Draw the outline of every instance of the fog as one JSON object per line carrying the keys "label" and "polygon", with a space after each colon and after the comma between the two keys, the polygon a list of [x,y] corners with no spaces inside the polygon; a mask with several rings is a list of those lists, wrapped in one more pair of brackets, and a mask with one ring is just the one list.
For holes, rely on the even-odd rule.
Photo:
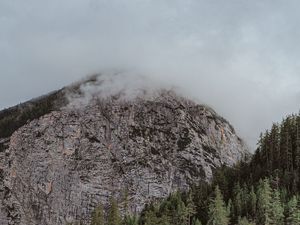
{"label": "fog", "polygon": [[240,135],[253,149],[260,132],[270,127],[273,121],[280,121],[285,114],[298,112],[300,100],[300,86],[299,65],[300,47],[299,10],[300,2],[295,0],[280,1],[276,0],[231,0],[227,1],[207,0],[159,0],[67,0],[63,1],[55,0],[48,1],[34,0],[0,0],[0,108],[4,108],[43,94],[71,83],[87,75],[113,69],[118,69],[135,72],[151,79],[153,83],[179,87],[187,95],[211,106],[220,114],[232,123]]}

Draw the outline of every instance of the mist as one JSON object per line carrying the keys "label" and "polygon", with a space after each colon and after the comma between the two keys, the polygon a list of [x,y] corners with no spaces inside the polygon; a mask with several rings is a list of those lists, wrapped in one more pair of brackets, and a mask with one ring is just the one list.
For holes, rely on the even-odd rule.
{"label": "mist", "polygon": [[[299,64],[300,48],[299,12],[300,2],[295,0],[281,1],[277,0],[251,1],[238,0],[222,1],[187,0],[183,1],[175,0],[67,0],[62,2],[58,0],[46,1],[31,0],[25,1],[18,0],[8,1],[0,0],[0,80],[0,108],[5,108],[69,84],[87,75],[113,69],[120,69],[140,74],[154,81],[153,84],[179,87],[185,95],[211,106],[221,115],[231,122],[239,134],[253,149],[260,132],[271,127],[272,122],[280,121],[285,115],[299,111],[300,88]],[[124,83],[132,82],[124,77]]]}

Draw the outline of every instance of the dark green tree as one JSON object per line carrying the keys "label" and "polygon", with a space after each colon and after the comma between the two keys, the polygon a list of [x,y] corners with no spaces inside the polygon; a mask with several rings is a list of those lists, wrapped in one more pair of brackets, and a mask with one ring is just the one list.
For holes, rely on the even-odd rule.
{"label": "dark green tree", "polygon": [[102,204],[101,204],[96,208],[95,209],[92,214],[91,225],[102,225],[106,224],[104,222],[104,213]]}
{"label": "dark green tree", "polygon": [[255,217],[256,216],[257,208],[257,197],[255,192],[254,189],[253,185],[252,184],[251,189],[249,195],[248,205],[249,213],[252,217]]}
{"label": "dark green tree", "polygon": [[263,225],[267,225],[271,224],[271,219],[272,201],[271,203],[272,197],[272,190],[270,186],[268,178],[264,180],[261,180],[258,187],[258,193],[257,212],[257,223]]}
{"label": "dark green tree", "polygon": [[271,213],[270,224],[277,225],[282,225],[284,222],[284,210],[283,206],[281,202],[280,193],[278,190],[275,190],[273,193],[271,203]]}
{"label": "dark green tree", "polygon": [[122,225],[138,225],[138,218],[136,216],[132,216],[126,215],[123,220]]}
{"label": "dark green tree", "polygon": [[209,218],[208,225],[227,225],[229,224],[229,220],[226,207],[224,202],[222,194],[218,186],[217,187],[216,185],[214,194],[215,196],[211,201],[210,205],[209,206]]}
{"label": "dark green tree", "polygon": [[239,182],[235,185],[233,192],[234,198],[233,202],[234,208],[234,216],[235,220],[242,215],[242,208],[243,210],[242,203],[242,192]]}
{"label": "dark green tree", "polygon": [[253,225],[255,224],[251,222],[245,217],[241,217],[243,218],[239,218],[238,221],[238,225]]}
{"label": "dark green tree", "polygon": [[288,203],[286,209],[287,212],[285,213],[287,214],[286,219],[286,223],[287,225],[291,225],[300,224],[300,211],[298,203],[298,200],[296,196],[293,196],[289,202]]}
{"label": "dark green tree", "polygon": [[192,194],[192,192],[190,192],[189,191],[188,196],[186,203],[186,223],[184,224],[189,225],[191,224],[191,220],[192,216],[196,213],[196,207],[193,201]]}
{"label": "dark green tree", "polygon": [[111,197],[110,202],[110,206],[108,216],[108,225],[121,225],[121,220],[120,213],[119,211],[117,202],[114,197]]}
{"label": "dark green tree", "polygon": [[199,220],[194,218],[192,224],[193,225],[202,225],[200,221]]}

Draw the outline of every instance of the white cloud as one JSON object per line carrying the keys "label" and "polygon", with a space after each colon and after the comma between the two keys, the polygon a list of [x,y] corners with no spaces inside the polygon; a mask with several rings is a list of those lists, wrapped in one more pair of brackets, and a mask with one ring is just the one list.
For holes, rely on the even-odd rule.
{"label": "white cloud", "polygon": [[198,0],[160,0],[68,0],[64,1],[54,0],[50,1],[32,0],[25,1],[17,0],[6,1],[0,0],[0,56],[1,80],[0,84],[1,108],[20,102],[58,88],[86,75],[109,68],[132,68],[143,72],[154,79],[186,88],[186,93],[210,105],[232,122],[237,129],[253,146],[260,131],[270,127],[272,121],[279,121],[285,114],[297,111],[299,107],[300,86],[299,65],[300,48],[297,42],[300,38],[299,23],[299,1],[294,0],[284,1],[277,0],[253,1],[240,0],[220,1]]}

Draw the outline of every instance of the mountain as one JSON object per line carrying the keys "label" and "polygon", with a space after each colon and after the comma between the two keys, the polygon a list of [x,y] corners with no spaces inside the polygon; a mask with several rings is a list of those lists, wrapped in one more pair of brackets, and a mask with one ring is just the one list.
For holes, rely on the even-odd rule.
{"label": "mountain", "polygon": [[1,210],[0,224],[29,225],[58,225],[76,221],[89,222],[92,211],[101,203],[106,206],[111,195],[117,199],[122,210],[124,210],[124,195],[129,199],[129,211],[140,212],[147,202],[165,197],[177,190],[187,190],[192,184],[196,184],[200,181],[210,181],[214,170],[222,165],[232,166],[241,159],[249,155],[247,148],[229,123],[210,108],[183,97],[171,90],[162,90],[148,91],[143,89],[133,94],[125,89],[110,93],[107,88],[103,88],[108,80],[102,76],[94,76],[89,79],[23,104],[0,112],[0,143],[1,147],[0,164],[1,168],[0,195]]}

